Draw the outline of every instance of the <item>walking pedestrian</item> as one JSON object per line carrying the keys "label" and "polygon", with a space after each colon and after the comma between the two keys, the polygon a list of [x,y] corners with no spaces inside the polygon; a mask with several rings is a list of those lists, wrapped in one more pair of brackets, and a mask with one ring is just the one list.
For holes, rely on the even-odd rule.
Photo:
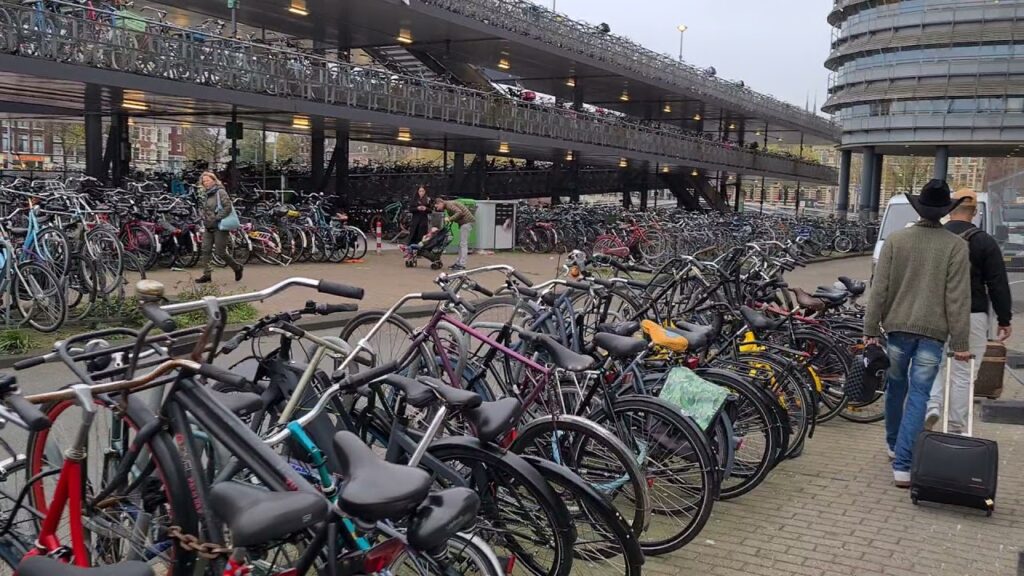
{"label": "walking pedestrian", "polygon": [[205,192],[205,200],[202,207],[202,217],[205,230],[201,251],[201,262],[203,266],[203,275],[194,282],[199,283],[209,283],[212,279],[212,256],[215,248],[217,256],[227,264],[234,272],[234,278],[236,282],[241,280],[243,276],[243,266],[234,260],[233,256],[227,250],[229,232],[219,229],[220,221],[232,213],[233,207],[230,196],[217,176],[211,170],[201,173],[200,180],[200,185]]}
{"label": "walking pedestrian", "polygon": [[450,270],[462,270],[466,267],[468,256],[468,252],[469,238],[475,219],[471,211],[464,205],[454,200],[445,200],[441,198],[437,198],[434,203],[434,209],[438,211],[444,211],[447,215],[445,219],[446,224],[453,222],[459,225],[460,229],[459,257],[454,265],[450,266]]}
{"label": "walking pedestrian", "polygon": [[409,244],[419,244],[429,230],[428,221],[428,216],[431,210],[432,203],[425,186],[421,185],[413,196],[410,208],[411,216],[409,238]]}
{"label": "walking pedestrian", "polygon": [[885,407],[886,441],[896,487],[909,488],[913,445],[924,426],[926,406],[940,364],[945,341],[959,362],[969,360],[970,273],[967,244],[959,237],[944,229],[940,221],[963,201],[953,201],[948,185],[943,180],[930,180],[918,196],[907,195],[909,202],[921,218],[914,225],[894,233],[885,241],[876,267],[864,323],[864,341],[866,345],[878,343],[882,328],[886,333],[890,366],[887,376]]}
{"label": "walking pedestrian", "polygon": [[[964,190],[956,193],[954,199],[963,199],[961,204],[950,213],[950,219],[944,228],[967,241],[970,265],[970,288],[971,292],[969,350],[975,358],[983,357],[988,343],[990,306],[994,312],[998,323],[997,338],[1005,342],[1012,334],[1012,298],[1005,263],[1000,249],[995,239],[972,223],[978,212],[978,197],[973,191]],[[949,423],[950,432],[961,433],[966,425],[969,404],[973,399],[968,397],[970,381],[978,376],[978,362],[972,374],[969,362],[953,362],[950,368]],[[926,429],[931,430],[940,419],[945,387],[944,370],[940,369],[932,387],[925,424]]]}

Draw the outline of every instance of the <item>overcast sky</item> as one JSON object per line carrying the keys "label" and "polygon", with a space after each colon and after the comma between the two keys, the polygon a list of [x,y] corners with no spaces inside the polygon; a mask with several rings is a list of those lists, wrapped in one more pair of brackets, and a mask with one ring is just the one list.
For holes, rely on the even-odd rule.
{"label": "overcast sky", "polygon": [[[686,24],[683,59],[700,67],[714,66],[721,77],[745,81],[748,86],[803,107],[809,95],[812,105],[816,92],[819,108],[826,98],[828,72],[822,65],[829,50],[830,28],[825,19],[832,2],[828,0],[555,0],[557,10],[575,18],[596,24],[602,22],[609,24],[613,32],[626,36],[658,52],[678,56],[680,35],[676,26]],[[532,0],[551,9],[552,0]]]}

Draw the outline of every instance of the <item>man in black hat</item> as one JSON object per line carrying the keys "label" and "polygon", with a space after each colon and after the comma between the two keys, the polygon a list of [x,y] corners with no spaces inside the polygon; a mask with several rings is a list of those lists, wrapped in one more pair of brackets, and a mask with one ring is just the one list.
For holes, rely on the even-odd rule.
{"label": "man in black hat", "polygon": [[944,229],[940,221],[961,202],[953,200],[948,186],[943,180],[930,180],[918,196],[908,195],[908,200],[921,219],[912,226],[894,233],[885,242],[876,268],[864,325],[864,344],[877,344],[883,328],[886,332],[889,361],[885,407],[886,438],[889,455],[893,460],[894,481],[897,487],[909,488],[913,444],[924,427],[926,407],[932,385],[941,363],[944,345],[946,341],[958,360],[969,360],[970,269],[966,242]]}

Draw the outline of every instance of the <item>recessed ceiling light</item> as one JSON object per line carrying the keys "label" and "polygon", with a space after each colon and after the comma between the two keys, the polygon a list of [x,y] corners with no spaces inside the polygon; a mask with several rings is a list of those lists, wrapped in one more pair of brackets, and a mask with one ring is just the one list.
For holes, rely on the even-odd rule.
{"label": "recessed ceiling light", "polygon": [[693,118],[694,121],[701,121],[702,119],[702,118],[701,114],[697,113],[699,114],[695,114]]}
{"label": "recessed ceiling light", "polygon": [[291,13],[302,16],[308,16],[309,14],[307,9],[306,0],[291,0],[288,10]]}
{"label": "recessed ceiling light", "polygon": [[510,68],[510,64],[509,60],[505,58],[501,58],[498,63],[497,67],[502,70],[509,70]]}
{"label": "recessed ceiling light", "polygon": [[618,166],[621,168],[626,168],[628,165],[628,160],[625,158],[620,158],[620,160]]}
{"label": "recessed ceiling light", "polygon": [[498,149],[499,153],[506,154],[510,152],[510,148],[508,143],[506,142],[500,142],[499,147]]}
{"label": "recessed ceiling light", "polygon": [[310,127],[310,119],[305,116],[294,116],[293,118],[292,127],[305,129]]}
{"label": "recessed ceiling light", "polygon": [[413,43],[413,39],[410,30],[404,28],[400,29],[399,33],[396,38],[397,41],[402,44],[409,44]]}

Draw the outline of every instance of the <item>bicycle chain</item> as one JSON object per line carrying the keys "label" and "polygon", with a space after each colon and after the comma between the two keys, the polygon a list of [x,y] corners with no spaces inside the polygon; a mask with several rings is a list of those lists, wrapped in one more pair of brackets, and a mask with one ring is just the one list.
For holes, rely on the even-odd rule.
{"label": "bicycle chain", "polygon": [[179,526],[170,526],[167,530],[168,537],[178,541],[182,548],[195,553],[202,558],[208,560],[212,560],[224,556],[230,556],[234,549],[217,544],[200,541],[198,537],[190,534],[183,533]]}

